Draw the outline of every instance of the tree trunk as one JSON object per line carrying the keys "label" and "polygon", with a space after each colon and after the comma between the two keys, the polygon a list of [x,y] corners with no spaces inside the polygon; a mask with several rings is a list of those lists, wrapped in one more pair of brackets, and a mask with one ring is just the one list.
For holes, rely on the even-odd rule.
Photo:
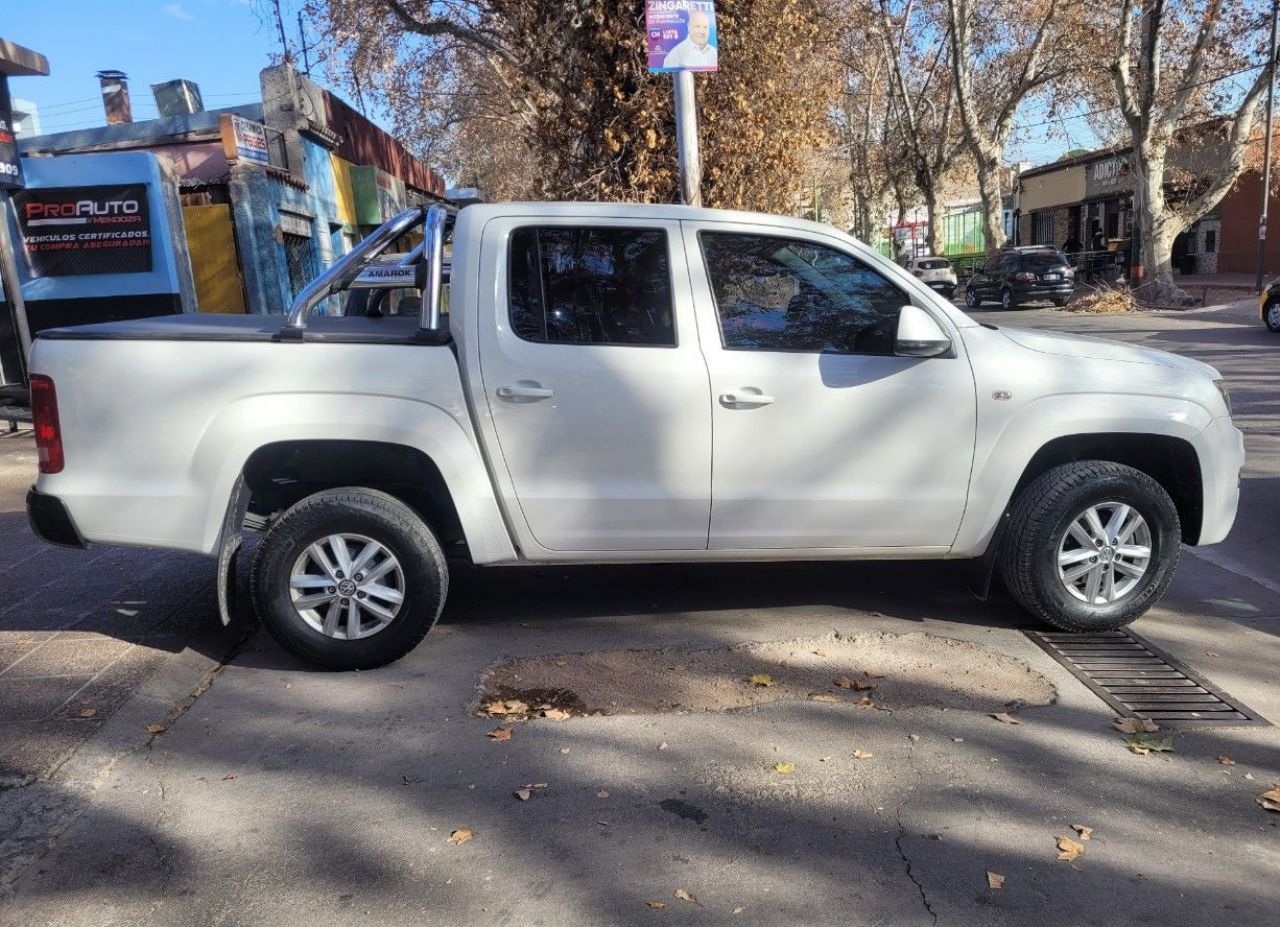
{"label": "tree trunk", "polygon": [[927,210],[928,230],[928,237],[927,242],[930,253],[934,255],[942,255],[945,248],[944,239],[943,218],[937,192],[931,184],[923,191]]}
{"label": "tree trunk", "polygon": [[1145,304],[1155,306],[1184,306],[1194,304],[1195,298],[1179,288],[1174,281],[1171,259],[1174,240],[1181,230],[1177,215],[1169,210],[1163,190],[1166,152],[1163,146],[1139,146],[1134,153],[1134,170],[1135,184],[1134,197],[1135,225],[1140,244],[1136,254],[1130,252],[1141,268],[1141,282],[1136,291],[1137,298]]}
{"label": "tree trunk", "polygon": [[979,190],[983,205],[984,217],[985,250],[988,255],[993,254],[1006,243],[1003,218],[1003,200],[1000,179],[1000,157],[977,157],[977,175]]}

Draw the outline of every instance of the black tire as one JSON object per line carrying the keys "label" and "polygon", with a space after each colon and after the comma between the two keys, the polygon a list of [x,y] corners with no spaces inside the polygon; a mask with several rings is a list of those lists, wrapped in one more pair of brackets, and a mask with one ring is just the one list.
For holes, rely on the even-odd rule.
{"label": "black tire", "polygon": [[[1032,482],[1014,502],[998,557],[1003,580],[1016,601],[1028,611],[1056,628],[1077,633],[1118,629],[1136,620],[1158,601],[1170,584],[1178,562],[1181,531],[1177,510],[1164,488],[1145,473],[1116,463],[1095,460],[1070,463],[1053,468]],[[1070,594],[1058,573],[1059,544],[1075,518],[1091,506],[1110,501],[1131,505],[1145,520],[1151,535],[1151,562],[1136,586],[1111,604],[1091,604]]]}
{"label": "black tire", "polygon": [[979,298],[975,290],[971,288],[966,288],[965,295],[965,303],[967,308],[972,309],[980,308],[982,302]]}
{"label": "black tire", "polygon": [[1280,312],[1273,311],[1280,301],[1272,299],[1267,302],[1262,314],[1264,323],[1270,332],[1276,333],[1280,333]]}
{"label": "black tire", "polygon": [[[417,646],[435,624],[442,610],[447,593],[448,571],[443,551],[430,529],[412,509],[389,494],[361,488],[343,488],[319,492],[298,502],[275,521],[258,546],[252,569],[251,584],[255,607],[267,630],[283,649],[311,665],[332,670],[372,669],[395,661]],[[376,541],[399,560],[403,600],[393,619],[374,634],[352,640],[328,636],[309,624],[293,605],[289,579],[295,563],[311,544],[336,534],[354,534]]]}
{"label": "black tire", "polygon": [[1061,308],[1067,305],[1068,300],[1064,298],[1056,298],[1051,301],[1055,307]]}
{"label": "black tire", "polygon": [[1010,290],[1004,289],[1001,294],[1001,306],[1003,310],[1008,311],[1017,308],[1017,302],[1014,298]]}

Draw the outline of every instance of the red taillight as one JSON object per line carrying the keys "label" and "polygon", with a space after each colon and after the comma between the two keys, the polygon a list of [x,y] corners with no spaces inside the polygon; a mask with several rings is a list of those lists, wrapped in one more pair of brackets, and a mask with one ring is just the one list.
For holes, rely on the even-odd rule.
{"label": "red taillight", "polygon": [[65,461],[61,436],[54,382],[48,376],[35,374],[28,379],[36,445],[39,459],[39,472],[46,474],[56,474],[63,470]]}

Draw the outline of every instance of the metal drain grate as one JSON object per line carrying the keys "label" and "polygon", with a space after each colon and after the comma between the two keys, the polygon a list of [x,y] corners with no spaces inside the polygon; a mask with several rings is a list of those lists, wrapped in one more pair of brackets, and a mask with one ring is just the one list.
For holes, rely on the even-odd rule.
{"label": "metal drain grate", "polygon": [[1122,716],[1152,719],[1168,729],[1192,729],[1209,726],[1270,726],[1268,721],[1150,642],[1129,632],[1119,631],[1084,634],[1026,631],[1026,635]]}

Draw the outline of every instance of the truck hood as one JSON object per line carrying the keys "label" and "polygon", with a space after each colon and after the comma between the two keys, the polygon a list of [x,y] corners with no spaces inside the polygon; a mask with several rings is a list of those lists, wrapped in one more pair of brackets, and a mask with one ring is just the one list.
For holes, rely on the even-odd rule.
{"label": "truck hood", "polygon": [[1089,336],[1002,327],[999,331],[1021,347],[1041,353],[1098,360],[1137,363],[1167,367],[1215,379],[1221,376],[1215,368],[1196,360],[1160,350]]}

